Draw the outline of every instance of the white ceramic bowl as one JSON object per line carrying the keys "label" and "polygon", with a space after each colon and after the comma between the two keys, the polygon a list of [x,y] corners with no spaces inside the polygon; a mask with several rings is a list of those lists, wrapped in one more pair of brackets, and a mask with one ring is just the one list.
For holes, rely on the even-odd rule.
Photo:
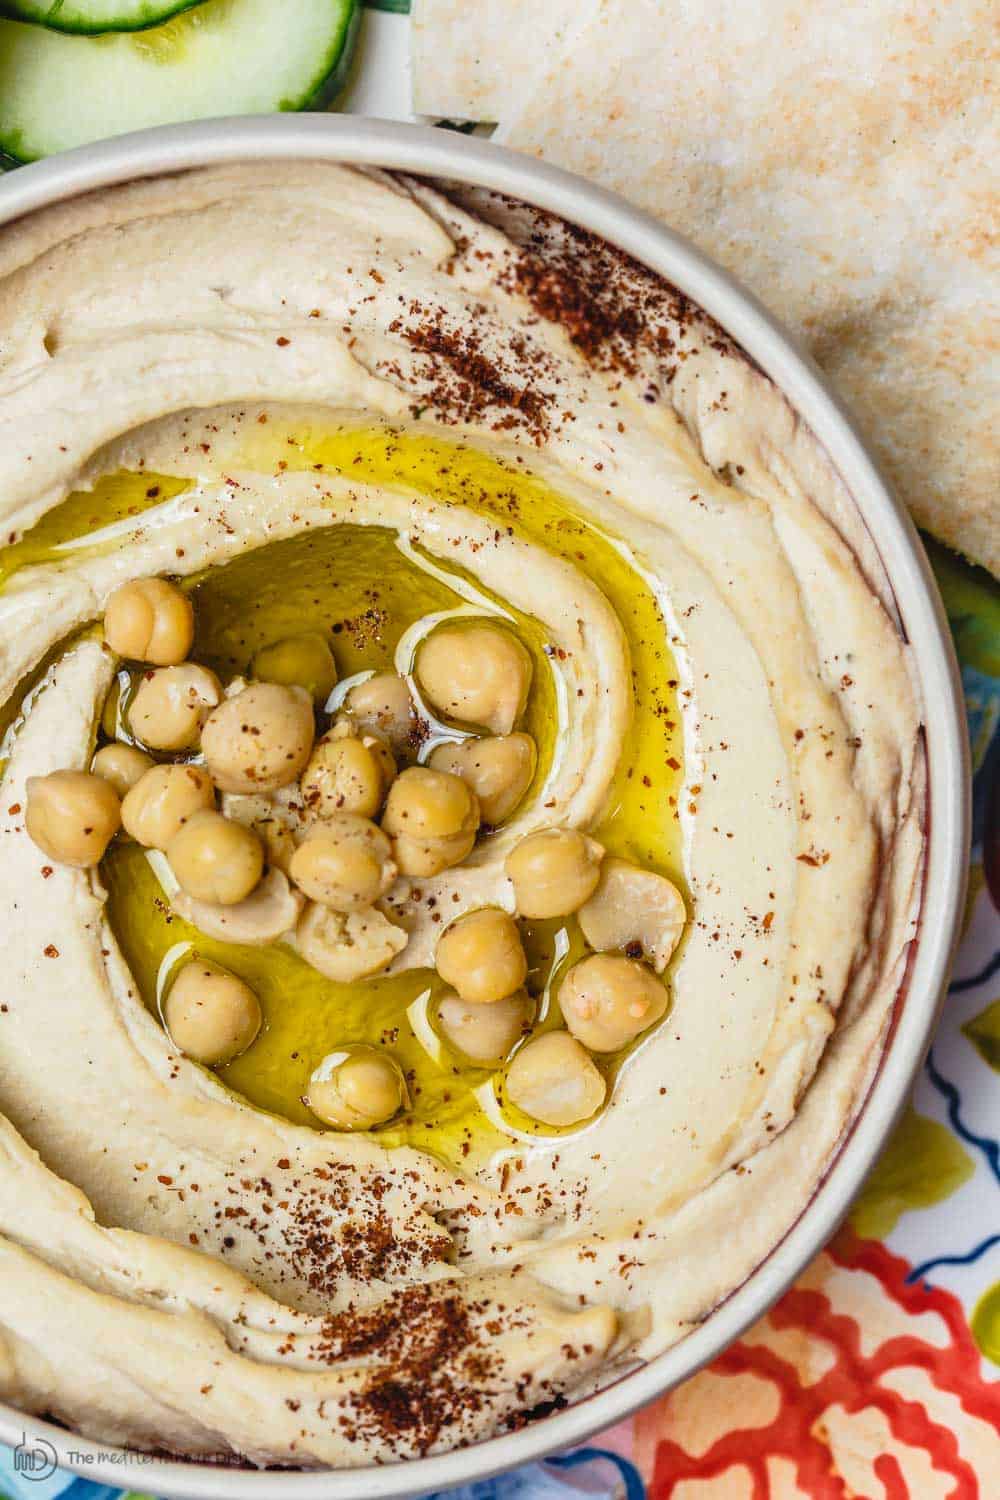
{"label": "white ceramic bowl", "polygon": [[826,1177],[798,1222],[750,1278],[696,1330],[660,1357],[601,1392],[520,1431],[445,1455],[387,1467],[333,1472],[246,1471],[171,1460],[129,1468],[127,1456],[0,1405],[0,1440],[45,1442],[61,1464],[94,1481],[198,1500],[355,1500],[410,1496],[470,1482],[584,1440],[689,1377],[731,1343],[776,1300],[836,1230],[893,1125],[928,1045],[945,987],[963,905],[968,851],[970,776],[959,678],[942,606],[915,530],[901,504],[892,496],[845,410],[810,360],[753,297],[684,240],[615,196],[569,174],[485,142],[445,130],[339,116],[307,115],[233,119],[154,129],[81,149],[16,171],[0,182],[0,225],[40,207],[132,178],[236,160],[313,158],[399,169],[482,185],[547,209],[611,241],[670,281],[713,316],[777,384],[823,444],[863,514],[891,581],[905,631],[913,646],[927,713],[930,821],[922,924],[890,1043],[864,1106]]}

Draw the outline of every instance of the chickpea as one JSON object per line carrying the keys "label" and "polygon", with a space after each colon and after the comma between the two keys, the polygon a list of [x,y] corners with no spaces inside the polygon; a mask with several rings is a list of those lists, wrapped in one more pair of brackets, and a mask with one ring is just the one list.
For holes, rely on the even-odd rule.
{"label": "chickpea", "polygon": [[534,1010],[533,1003],[523,991],[518,991],[497,1002],[487,1004],[466,1002],[452,991],[441,997],[437,1010],[437,1028],[451,1047],[471,1061],[481,1065],[497,1064],[505,1058],[530,1024]]}
{"label": "chickpea", "polygon": [[305,901],[301,894],[291,886],[286,876],[277,868],[270,868],[245,899],[230,905],[225,905],[197,900],[178,890],[171,898],[172,909],[207,937],[222,942],[263,948],[282,940],[295,928]]}
{"label": "chickpea", "polygon": [[190,599],[175,585],[156,576],[125,583],[115,590],[106,601],[104,624],[106,641],[110,648],[122,657],[159,666],[174,666],[183,662],[190,651],[194,635],[194,615]]}
{"label": "chickpea", "polygon": [[606,1082],[584,1047],[566,1031],[555,1030],[530,1039],[516,1054],[507,1068],[506,1091],[511,1102],[527,1116],[548,1126],[565,1127],[587,1120],[605,1103]]}
{"label": "chickpea", "polygon": [[329,642],[320,632],[304,632],[278,641],[261,648],[254,657],[253,676],[261,681],[286,686],[299,686],[306,690],[318,706],[324,705],[337,683],[337,670]]}
{"label": "chickpea", "polygon": [[71,770],[59,770],[43,776],[29,777],[26,784],[25,828],[35,844],[58,863],[83,868],[97,865],[121,823],[120,798],[109,780],[93,773]]}
{"label": "chickpea", "polygon": [[389,838],[375,823],[354,814],[341,812],[324,821],[297,849],[291,860],[290,873],[295,884],[311,899],[341,912],[361,911],[369,907],[389,890],[396,876]]}
{"label": "chickpea", "polygon": [[522,987],[527,973],[527,961],[516,924],[506,912],[496,908],[486,908],[467,913],[450,924],[438,941],[435,956],[437,971],[443,980],[454,987],[463,1001],[481,1004],[500,1001]]}
{"label": "chickpea", "polygon": [[385,970],[406,947],[409,938],[406,931],[388,918],[378,907],[370,907],[358,912],[342,913],[320,903],[309,902],[295,929],[295,945],[304,960],[325,977],[340,983],[349,983]]}
{"label": "chickpea", "polygon": [[442,744],[435,748],[429,759],[431,767],[460,776],[476,795],[484,821],[494,827],[503,822],[521,801],[535,774],[537,755],[534,739],[524,732],[509,735],[466,740],[458,744]]}
{"label": "chickpea", "polygon": [[472,849],[479,824],[479,809],[475,796],[461,779],[446,772],[416,765],[403,771],[391,788],[383,817],[383,827],[393,840],[393,852],[399,870],[407,876],[428,877],[460,862]]}
{"label": "chickpea", "polygon": [[381,769],[385,789],[387,789],[397,775],[397,763],[385,735],[371,731],[364,731],[351,714],[339,714],[325,737],[333,741],[358,740],[372,755]]}
{"label": "chickpea", "polygon": [[622,859],[608,857],[602,863],[599,883],[590,899],[579,909],[578,920],[586,942],[596,951],[623,950],[630,957],[643,957],[658,974],[664,971],[682,935],[687,918],[683,897],[673,882],[657,873],[639,868]]}
{"label": "chickpea", "polygon": [[145,746],[162,751],[181,751],[195,746],[207,716],[222,698],[221,684],[213,672],[192,662],[175,666],[164,667],[144,675],[128,707],[127,717],[130,730]]}
{"label": "chickpea", "polygon": [[181,888],[192,898],[215,905],[232,906],[244,900],[260,881],[264,862],[261,842],[252,830],[226,818],[216,811],[205,810],[193,814],[170,840],[166,849],[168,862]]}
{"label": "chickpea", "polygon": [[384,742],[374,735],[357,736],[345,723],[339,723],[319,741],[301,779],[300,785],[306,812],[324,820],[339,812],[348,812],[367,818],[376,816],[384,801],[387,789],[395,775],[395,762]]}
{"label": "chickpea", "polygon": [[344,701],[344,708],[360,729],[383,736],[393,750],[398,753],[412,746],[416,721],[413,703],[406,679],[394,673],[379,673],[349,690]]}
{"label": "chickpea", "polygon": [[230,792],[274,791],[296,780],[309,760],[315,733],[312,700],[303,687],[254,682],[220,704],[207,718],[202,733],[201,747],[208,768],[220,790]]}
{"label": "chickpea", "polygon": [[198,766],[188,764],[154,765],[127,794],[122,805],[122,823],[127,833],[141,845],[163,850],[192,815],[215,806],[215,794],[212,782],[206,771]]}
{"label": "chickpea", "polygon": [[453,836],[434,839],[410,837],[406,835],[396,836],[393,840],[393,852],[399,873],[410,878],[429,878],[461,863],[473,847],[475,840],[475,831]]}
{"label": "chickpea", "polygon": [[669,998],[666,986],[640,963],[618,956],[598,954],[578,962],[567,973],[559,991],[559,1001],[568,1030],[582,1043],[595,1052],[613,1052],[625,1046],[665,1014]]}
{"label": "chickpea", "polygon": [[152,757],[135,747],[117,742],[106,745],[97,751],[93,759],[91,768],[93,773],[108,781],[122,799],[128,793],[154,764]]}
{"label": "chickpea", "polygon": [[388,833],[435,838],[450,837],[464,832],[471,820],[479,821],[474,795],[457,776],[416,765],[403,771],[393,785],[385,811],[383,825]]}
{"label": "chickpea", "polygon": [[400,1069],[391,1058],[369,1049],[359,1050],[346,1056],[324,1079],[313,1075],[304,1102],[324,1122],[340,1130],[369,1129],[392,1118],[407,1101],[405,1085]]}
{"label": "chickpea", "polygon": [[569,915],[580,907],[594,891],[599,879],[603,847],[577,830],[550,828],[530,834],[519,842],[506,858],[505,871],[513,882],[518,913],[525,918],[540,919]]}
{"label": "chickpea", "polygon": [[185,964],[172,983],[163,1004],[163,1015],[166,1028],[174,1044],[187,1056],[208,1067],[216,1067],[228,1062],[249,1048],[259,1032],[262,1020],[258,997],[250,987],[234,973],[208,960],[197,959]]}
{"label": "chickpea", "polygon": [[425,697],[438,712],[457,720],[482,726],[494,734],[507,735],[523,711],[532,677],[532,660],[523,645],[507,630],[491,625],[450,624],[438,628],[424,642],[417,657],[416,674]]}

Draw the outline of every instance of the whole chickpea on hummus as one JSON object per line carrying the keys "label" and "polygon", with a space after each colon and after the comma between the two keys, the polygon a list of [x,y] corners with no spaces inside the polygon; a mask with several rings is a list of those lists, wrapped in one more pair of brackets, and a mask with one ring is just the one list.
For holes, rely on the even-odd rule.
{"label": "whole chickpea on hummus", "polygon": [[128,184],[29,216],[0,235],[0,694],[4,703],[0,813],[0,1398],[105,1442],[286,1467],[383,1463],[476,1441],[589,1392],[685,1336],[767,1256],[807,1204],[872,1077],[915,927],[925,819],[920,714],[890,593],[862,521],[811,433],[735,345],[677,292],[602,243],[491,194],[325,165],[254,162]]}

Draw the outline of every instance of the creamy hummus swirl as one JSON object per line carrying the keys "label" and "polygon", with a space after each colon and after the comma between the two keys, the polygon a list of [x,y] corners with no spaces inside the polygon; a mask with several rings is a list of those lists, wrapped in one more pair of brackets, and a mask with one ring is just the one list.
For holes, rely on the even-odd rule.
{"label": "creamy hummus swirl", "polygon": [[[329,166],[254,163],[132,184],[31,216],[0,238],[0,519],[11,541],[68,497],[123,469],[188,480],[181,493],[16,570],[0,592],[0,698],[45,666],[14,727],[0,801],[0,951],[9,993],[0,1027],[0,1393],[26,1410],[48,1410],[91,1435],[198,1455],[229,1450],[260,1463],[345,1464],[399,1457],[481,1437],[560,1394],[580,1392],[682,1335],[755,1268],[802,1210],[865,1093],[914,935],[922,853],[923,783],[920,714],[891,598],[865,528],[822,452],[780,395],[706,319],[605,248],[498,199]],[[684,726],[684,779],[676,808],[692,925],[671,975],[672,1010],[623,1063],[607,1108],[590,1126],[556,1140],[518,1140],[473,1171],[455,1172],[424,1151],[308,1129],[254,1109],[177,1052],[144,1004],[107,916],[104,890],[84,872],[48,866],[23,829],[26,776],[87,763],[115,661],[89,628],[121,581],[158,573],[191,576],[293,536],[347,526],[387,531],[434,566],[457,570],[498,609],[530,616],[544,636],[557,716],[556,751],[541,787],[468,863],[400,894],[393,910],[410,935],[397,969],[432,961],[435,910],[511,904],[502,858],[524,832],[552,824],[589,829],[608,813],[631,725],[654,711],[638,697],[624,622],[599,578],[539,538],[421,486],[265,460],[264,429],[292,410],[306,421],[389,425],[401,445],[441,435],[545,482],[603,536],[658,605],[662,640]],[[588,321],[580,310],[585,286],[605,288]],[[400,1420],[385,1417],[388,1388],[405,1392]]]}

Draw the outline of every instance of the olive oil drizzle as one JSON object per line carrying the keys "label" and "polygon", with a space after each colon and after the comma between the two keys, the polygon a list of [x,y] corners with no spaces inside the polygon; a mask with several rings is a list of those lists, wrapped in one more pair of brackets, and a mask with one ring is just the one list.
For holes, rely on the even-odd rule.
{"label": "olive oil drizzle", "polygon": [[[405,1071],[411,1108],[375,1133],[382,1145],[411,1144],[471,1170],[510,1140],[488,1115],[526,1135],[559,1135],[524,1118],[504,1099],[502,1076],[470,1065],[442,1044],[432,1057],[412,1024],[413,1006],[432,1019],[443,988],[433,971],[419,970],[343,986],[324,979],[288,947],[252,948],[212,941],[172,913],[145,850],[124,841],[113,846],[101,869],[108,889],[108,916],[146,1003],[156,1014],[165,956],[193,952],[231,968],[258,992],[265,1020],[261,1035],[248,1051],[218,1072],[223,1081],[252,1104],[305,1125],[317,1124],[302,1102],[310,1074],[325,1055],[352,1043],[387,1047]],[[593,832],[610,851],[682,881],[678,803],[683,778],[682,733],[670,633],[655,594],[619,539],[608,536],[542,479],[476,448],[395,429],[285,420],[279,415],[247,435],[241,466],[261,472],[306,469],[413,491],[439,503],[466,506],[581,569],[598,584],[613,605],[629,641],[636,709],[606,808]],[[472,612],[459,593],[462,570],[435,557],[423,568],[420,547],[383,528],[337,525],[268,544],[189,579],[198,629],[192,657],[228,679],[246,672],[258,647],[312,628],[329,634],[341,679],[368,670],[392,670],[400,638],[422,620],[441,611]],[[191,481],[139,474],[118,474],[69,499],[0,556],[0,583],[25,565],[60,561],[68,540],[85,547],[88,534],[179,494]],[[530,991],[538,1000],[537,1030],[559,1026],[558,985],[568,966],[586,951],[575,919],[525,925]],[[542,785],[554,748],[556,708],[545,627],[496,600],[533,656],[536,673],[523,724],[539,746],[539,769],[529,797]],[[626,1054],[596,1059],[612,1084]],[[495,1091],[496,1108],[483,1110],[484,1086]]]}
{"label": "olive oil drizzle", "polygon": [[118,472],[102,477],[91,490],[74,492],[52,509],[19,538],[14,533],[0,550],[0,590],[23,568],[50,565],[71,564],[84,552],[96,556],[115,547],[114,538],[101,538],[99,532],[154,509],[191,487],[192,481],[163,475]]}

